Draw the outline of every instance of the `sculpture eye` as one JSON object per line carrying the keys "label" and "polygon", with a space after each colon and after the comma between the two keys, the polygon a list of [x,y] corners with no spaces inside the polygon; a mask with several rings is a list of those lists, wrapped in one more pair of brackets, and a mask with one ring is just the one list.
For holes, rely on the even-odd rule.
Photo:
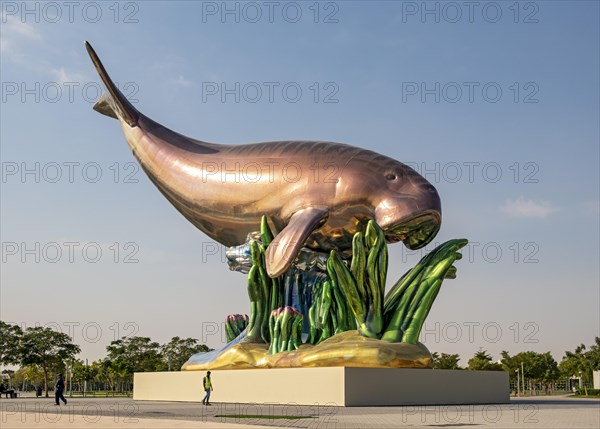
{"label": "sculpture eye", "polygon": [[391,173],[386,175],[386,179],[391,181],[396,180],[397,176],[395,174]]}

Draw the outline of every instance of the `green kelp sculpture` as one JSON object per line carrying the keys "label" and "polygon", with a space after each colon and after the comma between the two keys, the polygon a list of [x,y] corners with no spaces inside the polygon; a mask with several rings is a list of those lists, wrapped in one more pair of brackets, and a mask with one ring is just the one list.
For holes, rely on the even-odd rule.
{"label": "green kelp sculpture", "polygon": [[301,344],[302,323],[303,315],[297,310],[289,305],[272,311],[269,320],[270,344],[268,353],[272,355],[280,352],[297,350]]}
{"label": "green kelp sculpture", "polygon": [[233,314],[227,317],[225,324],[225,330],[226,334],[227,342],[231,342],[241,334],[246,328],[248,324],[249,319],[247,315]]}
{"label": "green kelp sculpture", "polygon": [[261,222],[261,241],[251,241],[250,246],[252,266],[248,274],[248,291],[251,307],[251,313],[247,329],[245,340],[247,342],[259,342],[270,343],[269,320],[269,315],[275,310],[281,307],[284,299],[281,278],[271,278],[267,275],[265,265],[265,249],[273,239],[273,235],[268,225],[266,217],[263,216]]}
{"label": "green kelp sculpture", "polygon": [[[369,221],[364,232],[357,232],[353,237],[351,258],[346,260],[334,250],[323,261],[323,268],[304,271],[292,267],[282,276],[275,278],[267,276],[265,266],[265,249],[274,238],[266,218],[262,217],[260,238],[249,242],[251,266],[248,273],[248,293],[251,305],[250,317],[238,315],[229,316],[226,323],[227,337],[233,344],[220,351],[210,362],[185,364],[184,369],[321,366],[410,367],[431,367],[431,355],[418,340],[421,329],[445,278],[456,278],[456,269],[452,264],[462,256],[458,251],[468,243],[465,239],[450,240],[440,245],[420,260],[416,266],[408,271],[384,294],[388,269],[388,251],[383,230],[373,221]],[[245,327],[245,336],[241,331]]]}
{"label": "green kelp sculpture", "polygon": [[388,257],[387,246],[383,232],[374,221],[370,221],[364,234],[360,231],[354,235],[352,257],[350,264],[346,263],[336,251],[332,251],[327,262],[327,273],[329,280],[323,281],[315,291],[316,299],[310,311],[311,329],[307,343],[316,344],[338,333],[358,328],[359,335],[391,342],[401,342],[416,344],[423,324],[439,291],[444,278],[455,278],[456,270],[452,264],[463,256],[458,251],[468,243],[466,239],[451,240],[437,247],[401,278],[384,297],[388,265]]}
{"label": "green kelp sculpture", "polygon": [[463,256],[457,252],[469,242],[465,239],[455,239],[448,241],[437,247],[422,259],[414,268],[410,270],[396,283],[385,297],[384,308],[384,318],[386,326],[382,339],[386,341],[395,342],[399,341],[412,344],[416,344],[423,324],[440,289],[444,278],[456,278],[456,269],[452,264]]}

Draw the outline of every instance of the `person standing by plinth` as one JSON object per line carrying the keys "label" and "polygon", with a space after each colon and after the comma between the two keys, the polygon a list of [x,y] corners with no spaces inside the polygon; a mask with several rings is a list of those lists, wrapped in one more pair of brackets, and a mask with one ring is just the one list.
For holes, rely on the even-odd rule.
{"label": "person standing by plinth", "polygon": [[211,373],[212,372],[208,371],[206,376],[203,379],[203,386],[206,393],[206,394],[202,402],[205,405],[211,405],[209,401],[211,393],[214,389],[213,390],[212,382],[210,377]]}
{"label": "person standing by plinth", "polygon": [[62,400],[66,406],[67,402],[67,401],[63,395],[63,394],[65,387],[65,383],[62,374],[59,374],[59,377],[57,382],[56,383],[55,388],[56,386],[55,397],[56,405],[60,405],[60,400]]}

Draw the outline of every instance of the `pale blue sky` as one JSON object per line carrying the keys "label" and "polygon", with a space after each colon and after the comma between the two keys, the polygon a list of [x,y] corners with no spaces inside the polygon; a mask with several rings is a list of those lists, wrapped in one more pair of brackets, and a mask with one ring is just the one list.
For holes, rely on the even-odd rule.
{"label": "pale blue sky", "polygon": [[[371,149],[431,172],[425,174],[440,192],[445,220],[436,242],[463,236],[473,241],[471,257],[458,262],[458,279],[446,282],[427,320],[425,343],[432,351],[459,353],[466,359],[481,346],[497,357],[500,351],[552,351],[559,360],[564,351],[600,335],[599,258],[599,2],[520,2],[517,17],[513,2],[483,3],[472,14],[460,1],[461,17],[456,19],[457,8],[436,2],[426,3],[430,9],[440,8],[439,24],[434,14],[421,15],[422,2],[322,2],[316,18],[314,2],[278,2],[269,23],[268,3],[227,3],[240,9],[239,23],[234,14],[221,15],[222,2],[122,2],[117,10],[111,2],[90,6],[85,2],[71,12],[59,1],[60,11],[29,3],[31,13],[25,14],[20,2],[2,2],[1,47],[2,264],[1,319],[27,326],[56,322],[66,333],[71,325],[86,358],[100,358],[118,326],[123,334],[132,333],[127,322],[134,322],[138,334],[163,342],[175,335],[199,338],[230,313],[249,312],[244,276],[229,271],[214,243],[176,212],[133,162],[117,123],[91,110],[99,80],[82,45],[90,40],[113,78],[138,100],[136,106],[145,114],[179,132],[208,141],[238,144],[282,139],[317,139],[343,142]],[[389,283],[395,280],[419,258],[399,245],[391,246]],[[240,102],[205,92],[215,84],[234,88],[240,82]],[[298,102],[288,102],[280,89],[286,85],[303,90]],[[264,90],[256,103],[248,102],[254,95],[252,81]],[[270,103],[265,81],[278,84]],[[218,334],[205,337],[212,347],[221,345]],[[103,252],[98,263],[90,262],[98,248]],[[421,86],[434,91],[421,100]],[[131,252],[138,263],[123,263]],[[333,91],[337,103],[323,102]],[[498,88],[503,92],[499,100],[492,102]],[[263,16],[253,24],[258,6]],[[468,87],[475,89],[470,103]],[[293,24],[298,9],[303,15]],[[70,263],[69,245],[75,250]],[[103,175],[94,183],[98,169]]]}

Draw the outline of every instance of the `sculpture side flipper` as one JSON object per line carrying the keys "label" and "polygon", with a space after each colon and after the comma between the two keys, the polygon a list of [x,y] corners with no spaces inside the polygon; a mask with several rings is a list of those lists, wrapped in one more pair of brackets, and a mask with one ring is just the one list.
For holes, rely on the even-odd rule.
{"label": "sculpture side flipper", "polygon": [[266,266],[268,275],[273,278],[279,276],[284,273],[296,257],[306,241],[313,231],[319,227],[328,216],[328,211],[320,208],[310,207],[296,212],[292,216],[288,224],[276,237],[269,245],[266,250]]}

